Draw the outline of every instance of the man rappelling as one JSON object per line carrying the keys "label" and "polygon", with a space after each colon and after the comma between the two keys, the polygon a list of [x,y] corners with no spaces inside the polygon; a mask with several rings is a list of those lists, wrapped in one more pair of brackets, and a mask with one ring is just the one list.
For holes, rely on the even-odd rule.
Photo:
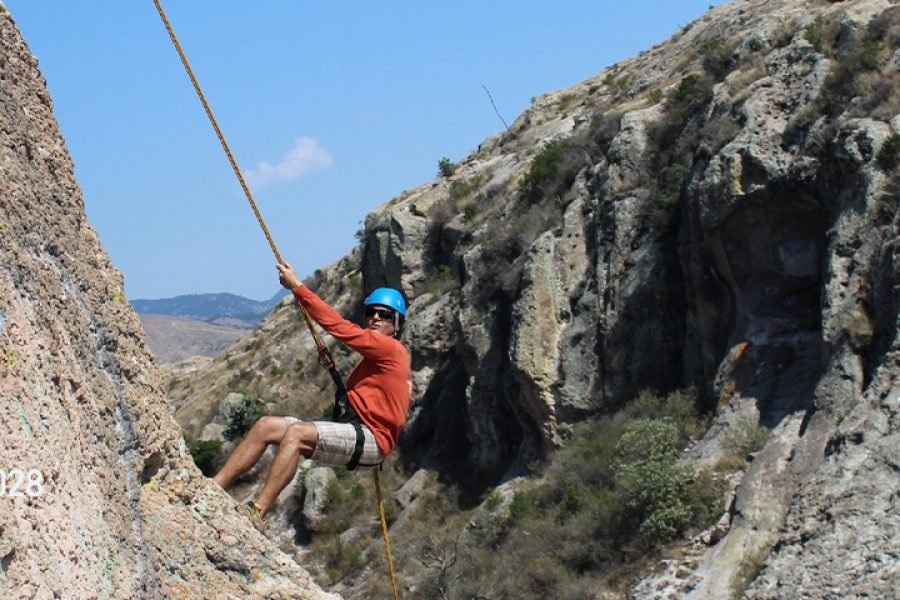
{"label": "man rappelling", "polygon": [[[378,288],[366,300],[365,329],[347,321],[303,285],[290,266],[283,261],[245,180],[184,53],[159,0],[154,0],[154,4],[204,109],[277,261],[280,283],[294,293],[300,312],[307,324],[319,350],[319,362],[328,367],[341,395],[336,393],[336,423],[289,417],[265,417],[256,423],[213,480],[225,489],[256,463],[270,444],[278,444],[279,448],[263,489],[254,501],[247,505],[255,525],[265,525],[264,518],[279,494],[293,478],[298,467],[300,453],[324,464],[373,467],[379,465],[392,451],[406,419],[411,393],[409,353],[397,339],[406,313],[406,303],[399,291],[389,288]],[[333,358],[313,326],[313,319],[333,336],[359,352],[364,357],[352,372],[345,389],[336,370]],[[394,599],[399,598],[377,468],[373,473]],[[347,405],[347,417],[343,418],[343,405]]]}
{"label": "man rappelling", "polygon": [[378,288],[365,299],[365,327],[346,320],[302,283],[288,263],[277,265],[280,284],[293,292],[295,300],[326,332],[362,355],[337,400],[335,420],[329,421],[287,416],[266,416],[259,419],[213,479],[224,490],[255,465],[270,444],[279,446],[263,487],[255,499],[248,504],[253,522],[260,526],[280,493],[294,478],[302,455],[322,464],[355,468],[373,468],[379,466],[394,448],[406,419],[411,393],[409,353],[398,338],[406,316],[406,304],[400,292],[391,288]]}

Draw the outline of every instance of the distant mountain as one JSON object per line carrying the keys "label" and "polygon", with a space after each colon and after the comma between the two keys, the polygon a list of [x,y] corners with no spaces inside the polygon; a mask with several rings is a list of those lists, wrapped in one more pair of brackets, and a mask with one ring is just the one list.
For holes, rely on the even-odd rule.
{"label": "distant mountain", "polygon": [[146,333],[148,346],[163,364],[173,363],[193,356],[215,356],[258,326],[274,307],[289,292],[281,290],[267,300],[259,301],[228,293],[193,294],[161,299],[137,299],[130,302],[139,315]]}
{"label": "distant mountain", "polygon": [[254,329],[272,309],[289,292],[281,290],[267,300],[259,301],[246,298],[235,294],[227,293],[193,294],[161,299],[135,299],[131,303],[139,315],[163,315],[187,318],[213,324],[246,329]]}

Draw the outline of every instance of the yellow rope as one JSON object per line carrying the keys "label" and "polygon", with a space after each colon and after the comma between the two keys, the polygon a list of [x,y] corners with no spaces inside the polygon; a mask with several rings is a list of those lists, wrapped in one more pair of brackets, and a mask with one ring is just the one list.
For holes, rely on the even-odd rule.
{"label": "yellow rope", "polygon": [[[257,206],[226,140],[216,120],[188,61],[174,32],[159,0],[153,1],[185,69],[220,142],[243,191],[269,244],[278,264],[285,264],[281,256]],[[297,305],[314,339],[319,352],[319,361],[329,367],[334,367],[334,360],[315,328],[307,311],[298,303]]]}
{"label": "yellow rope", "polygon": [[390,574],[392,588],[395,600],[399,600],[398,590],[391,552],[387,525],[384,508],[384,504],[381,490],[379,474],[377,469],[373,470],[379,511],[382,526],[382,530]]}
{"label": "yellow rope", "polygon": [[[256,204],[232,153],[204,95],[159,0],[153,1],[176,50],[230,163],[237,178],[278,263],[284,264],[280,254]],[[390,544],[378,471],[374,470],[374,476],[379,510],[392,587],[395,600],[399,600],[398,591],[390,548]],[[303,306],[296,303],[309,329],[313,336],[319,352],[319,362],[332,369],[335,365],[334,359],[315,329],[311,318]]]}

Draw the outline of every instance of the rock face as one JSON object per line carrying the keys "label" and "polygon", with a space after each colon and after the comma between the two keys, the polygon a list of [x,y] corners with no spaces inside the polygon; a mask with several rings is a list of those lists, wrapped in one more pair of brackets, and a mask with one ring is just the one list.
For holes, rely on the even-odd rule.
{"label": "rock face", "polygon": [[74,178],[73,166],[51,111],[51,101],[37,66],[4,6],[0,5],[0,356],[0,467],[4,484],[0,498],[0,590],[8,598],[328,598],[301,569],[240,517],[231,498],[205,479],[193,465],[168,406],[157,366],[147,348],[139,320],[122,294],[122,275],[114,268],[85,216],[82,197]]}
{"label": "rock face", "polygon": [[[715,464],[725,437],[743,423],[767,427],[770,438],[738,481],[723,535],[712,536],[686,561],[634,584],[634,597],[754,598],[889,597],[896,595],[898,540],[898,385],[900,313],[898,171],[900,159],[900,7],[887,0],[810,3],[798,0],[755,0],[719,6],[669,40],[570,89],[539,97],[508,131],[490,138],[447,177],[402,194],[368,215],[362,247],[308,283],[348,315],[359,310],[362,291],[386,284],[403,289],[412,303],[405,339],[412,349],[415,405],[400,444],[401,461],[411,470],[430,469],[476,491],[513,479],[564,441],[573,422],[614,411],[644,387],[660,392],[693,386],[716,421],[692,452],[699,461]],[[285,376],[266,376],[267,364],[313,363],[308,341],[287,341],[297,317],[280,310],[258,332],[215,361],[195,392],[185,393],[185,380],[175,382],[173,400],[197,431],[232,386],[254,381],[256,392],[285,415],[303,408],[284,397]],[[327,403],[327,381],[300,365],[290,386]]]}

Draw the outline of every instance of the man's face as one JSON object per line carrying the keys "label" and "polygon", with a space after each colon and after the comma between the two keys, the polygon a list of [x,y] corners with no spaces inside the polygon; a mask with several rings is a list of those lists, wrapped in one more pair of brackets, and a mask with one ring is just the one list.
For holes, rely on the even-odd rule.
{"label": "man's face", "polygon": [[378,305],[372,305],[365,308],[365,319],[366,327],[385,335],[392,336],[396,330],[394,325],[395,321],[394,312],[389,308]]}

